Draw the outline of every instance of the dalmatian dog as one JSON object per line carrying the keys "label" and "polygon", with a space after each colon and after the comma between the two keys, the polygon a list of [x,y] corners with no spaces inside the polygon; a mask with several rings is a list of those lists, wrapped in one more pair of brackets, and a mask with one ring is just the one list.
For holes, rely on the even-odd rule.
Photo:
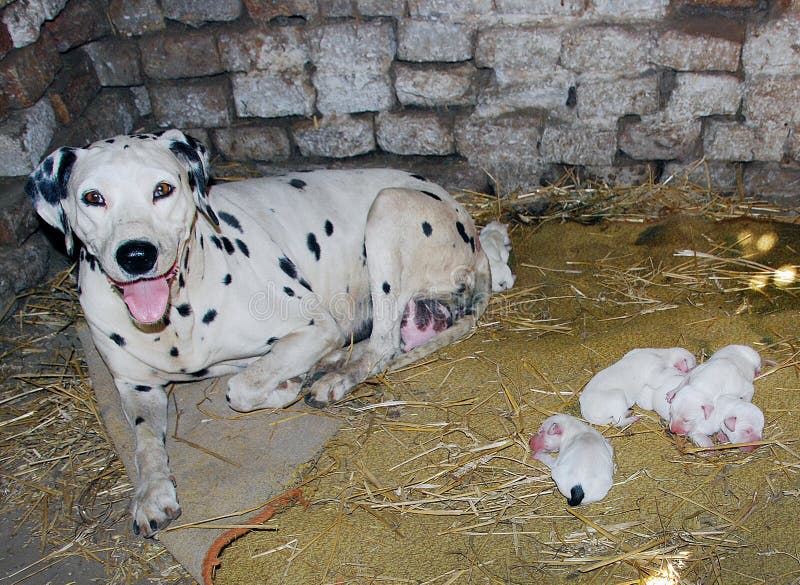
{"label": "dalmatian dog", "polygon": [[444,189],[417,175],[390,169],[300,172],[210,186],[206,147],[176,129],[161,133],[114,137],[80,148],[58,148],[30,176],[26,189],[40,217],[63,232],[70,252],[76,238],[81,241],[79,277],[80,301],[96,345],[114,377],[125,414],[135,434],[136,490],[131,506],[134,531],[149,538],[181,513],[166,451],[167,411],[165,384],[230,374],[226,397],[233,410],[244,411],[289,405],[307,388],[306,402],[321,407],[341,399],[354,386],[375,373],[407,364],[467,335],[487,306],[491,290],[490,268],[471,217]]}

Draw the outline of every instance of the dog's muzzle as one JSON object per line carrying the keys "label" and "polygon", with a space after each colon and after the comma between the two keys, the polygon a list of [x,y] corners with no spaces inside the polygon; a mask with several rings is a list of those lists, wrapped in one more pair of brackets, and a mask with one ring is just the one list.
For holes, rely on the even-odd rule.
{"label": "dog's muzzle", "polygon": [[124,272],[137,279],[125,282],[112,280],[113,284],[120,289],[131,316],[137,322],[143,324],[151,324],[160,320],[168,309],[170,282],[177,272],[177,261],[168,272],[159,276],[142,278],[142,276],[150,273],[157,264],[158,256],[158,250],[155,245],[144,240],[130,240],[125,242],[118,247],[115,255],[117,263]]}

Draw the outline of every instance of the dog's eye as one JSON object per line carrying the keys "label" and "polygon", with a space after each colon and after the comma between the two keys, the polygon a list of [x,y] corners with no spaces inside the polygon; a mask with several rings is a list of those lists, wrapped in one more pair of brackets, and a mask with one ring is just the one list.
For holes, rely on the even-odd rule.
{"label": "dog's eye", "polygon": [[153,194],[153,199],[156,200],[160,199],[165,198],[171,195],[175,188],[170,184],[166,182],[161,182],[156,185]]}
{"label": "dog's eye", "polygon": [[85,204],[91,206],[105,206],[105,200],[98,190],[88,190],[83,194],[82,199]]}

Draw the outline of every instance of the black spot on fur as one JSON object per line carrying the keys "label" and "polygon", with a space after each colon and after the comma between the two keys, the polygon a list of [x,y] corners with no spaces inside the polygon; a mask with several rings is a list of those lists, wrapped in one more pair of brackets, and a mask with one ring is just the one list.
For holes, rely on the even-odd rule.
{"label": "black spot on fur", "polygon": [[428,191],[422,190],[421,192],[426,195],[436,200],[440,201],[442,200],[441,197],[433,193]]}
{"label": "black spot on fur", "polygon": [[230,285],[232,281],[232,277],[231,274],[226,274],[222,281],[225,286]]}
{"label": "black spot on fur", "polygon": [[249,257],[249,249],[245,243],[241,240],[236,238],[235,242],[240,251],[247,257]]}
{"label": "black spot on fur", "polygon": [[198,378],[204,377],[208,375],[209,371],[206,367],[202,369],[195,372],[191,373],[191,376]]}
{"label": "black spot on fur", "polygon": [[235,249],[233,243],[227,237],[223,236],[222,239],[222,243],[226,252],[230,255],[234,254]]}
{"label": "black spot on fur", "polygon": [[140,424],[144,422],[144,418],[140,416],[136,417],[134,424],[138,426]]}
{"label": "black spot on fur", "polygon": [[204,249],[204,239],[203,235],[201,235],[199,240],[201,249]]}
{"label": "black spot on fur", "polygon": [[275,343],[278,339],[277,337],[272,337],[268,339],[266,343],[269,345],[271,345]]}
{"label": "black spot on fur", "polygon": [[324,227],[326,235],[330,237],[333,234],[334,228],[333,224],[328,220],[326,220]]}
{"label": "black spot on fur", "polygon": [[116,333],[112,333],[110,336],[111,340],[119,346],[121,347],[125,345],[126,343],[125,339],[120,335]]}
{"label": "black spot on fur", "polygon": [[283,257],[278,260],[280,268],[288,276],[293,279],[297,277],[297,272],[296,267],[292,261],[285,257]]}
{"label": "black spot on fur", "polygon": [[293,297],[296,295],[295,294],[294,290],[289,287],[285,287],[284,286],[283,291],[287,296]]}
{"label": "black spot on fur", "polygon": [[410,176],[420,181],[427,182],[429,181],[424,177],[418,174],[411,174]]}
{"label": "black spot on fur", "polygon": [[391,287],[389,283],[385,281],[384,280],[382,287],[383,291],[385,294],[389,294],[391,290]]}
{"label": "black spot on fur", "polygon": [[184,257],[183,266],[185,270],[188,270],[189,252],[188,248]]}
{"label": "black spot on fur", "polygon": [[223,222],[243,233],[243,230],[239,221],[236,217],[231,214],[224,211],[220,211],[216,214]]}
{"label": "black spot on fur", "polygon": [[432,233],[432,227],[429,222],[425,221],[423,222],[422,223],[422,230],[426,237],[430,237]]}
{"label": "black spot on fur", "polygon": [[313,291],[310,284],[304,279],[299,277],[298,282],[299,284],[308,290],[308,291],[313,292]]}
{"label": "black spot on fur", "polygon": [[579,484],[572,487],[570,491],[571,496],[566,502],[571,506],[576,506],[580,504],[584,498],[584,491],[581,485]]}
{"label": "black spot on fur", "polygon": [[299,179],[295,178],[294,178],[289,181],[289,183],[291,186],[300,190],[303,190],[307,184],[303,181]]}
{"label": "black spot on fur", "polygon": [[469,239],[469,243],[471,248],[472,253],[475,253],[476,250],[474,237],[471,236]]}
{"label": "black spot on fur", "polygon": [[308,322],[308,326],[314,326],[315,322],[314,319],[312,319]]}
{"label": "black spot on fur", "polygon": [[182,273],[180,273],[178,279],[178,283],[180,288],[186,287],[185,286],[185,281],[184,277]]}
{"label": "black spot on fur", "polygon": [[188,303],[184,303],[176,307],[176,308],[178,312],[182,317],[186,317],[190,315],[191,315],[192,311],[191,307]]}
{"label": "black spot on fur", "polygon": [[214,309],[209,309],[205,314],[202,319],[202,320],[204,324],[210,324],[215,319],[217,315],[217,311]]}
{"label": "black spot on fur", "polygon": [[211,235],[210,238],[212,242],[218,249],[222,250],[223,246],[220,240],[216,235]]}
{"label": "black spot on fur", "polygon": [[307,247],[312,253],[315,257],[318,262],[321,255],[321,249],[317,241],[316,237],[313,233],[309,233],[307,237]]}
{"label": "black spot on fur", "polygon": [[177,357],[179,356],[179,352],[178,348],[173,346],[170,350],[170,355],[173,357]]}
{"label": "black spot on fur", "polygon": [[[367,319],[358,325],[355,329],[353,333],[353,343],[357,343],[368,339],[371,335],[373,324],[372,319]],[[345,346],[349,345],[350,341],[349,339],[345,342]]]}
{"label": "black spot on fur", "polygon": [[465,227],[463,223],[459,221],[456,222],[456,227],[459,234],[463,241],[468,244],[469,242],[469,236],[467,235]]}
{"label": "black spot on fur", "polygon": [[147,385],[135,385],[134,389],[139,392],[148,392],[151,390],[151,386]]}

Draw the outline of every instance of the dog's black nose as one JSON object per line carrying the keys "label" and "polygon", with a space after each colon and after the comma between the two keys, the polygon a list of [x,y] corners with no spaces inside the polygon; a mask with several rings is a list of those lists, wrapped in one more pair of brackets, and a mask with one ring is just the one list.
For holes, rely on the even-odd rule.
{"label": "dog's black nose", "polygon": [[130,240],[119,246],[116,253],[116,260],[120,267],[127,273],[134,276],[142,275],[148,273],[153,267],[157,261],[158,253],[156,246],[149,242],[141,240]]}

